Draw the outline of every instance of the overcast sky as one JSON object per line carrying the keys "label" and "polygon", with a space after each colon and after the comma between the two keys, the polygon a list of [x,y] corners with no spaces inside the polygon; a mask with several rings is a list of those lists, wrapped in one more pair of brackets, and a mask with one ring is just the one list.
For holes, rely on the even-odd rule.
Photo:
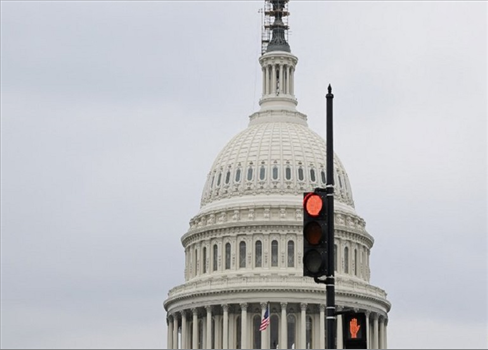
{"label": "overcast sky", "polygon": [[[147,2],[1,1],[1,344],[3,348],[164,348],[166,344],[166,314],[161,306],[170,288],[183,283],[184,252],[179,238],[187,231],[190,218],[197,213],[204,182],[216,155],[234,135],[247,127],[248,116],[257,110],[262,87],[259,64],[261,7],[264,1],[155,1]],[[345,2],[290,1],[290,47],[298,59],[295,90],[299,110],[308,115],[310,128],[325,136],[325,94],[328,83],[334,87],[335,149],[348,172],[358,214],[366,220],[368,232],[376,239],[371,255],[371,283],[385,289],[393,306],[389,315],[388,344],[390,348],[488,348],[487,263],[487,2]]]}

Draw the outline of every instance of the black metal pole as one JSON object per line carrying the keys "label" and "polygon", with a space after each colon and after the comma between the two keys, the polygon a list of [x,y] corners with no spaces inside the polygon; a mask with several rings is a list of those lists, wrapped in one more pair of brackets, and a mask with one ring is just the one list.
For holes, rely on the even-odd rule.
{"label": "black metal pole", "polygon": [[335,277],[334,254],[334,244],[335,240],[334,236],[334,164],[333,141],[333,96],[331,85],[329,84],[326,99],[327,103],[326,108],[326,154],[327,182],[326,186],[327,200],[327,243],[328,275],[326,279],[326,313],[327,345],[327,349],[336,349],[335,334],[336,321],[335,308]]}

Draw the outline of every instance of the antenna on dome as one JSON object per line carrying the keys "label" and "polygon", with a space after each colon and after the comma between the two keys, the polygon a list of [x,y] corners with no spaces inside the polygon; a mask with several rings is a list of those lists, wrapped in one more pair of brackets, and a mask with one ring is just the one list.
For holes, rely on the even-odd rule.
{"label": "antenna on dome", "polygon": [[261,47],[261,54],[273,51],[283,51],[290,52],[290,47],[288,43],[288,32],[289,28],[288,23],[288,17],[290,14],[288,10],[288,4],[289,0],[265,0],[263,9],[260,11],[263,15],[262,24]]}

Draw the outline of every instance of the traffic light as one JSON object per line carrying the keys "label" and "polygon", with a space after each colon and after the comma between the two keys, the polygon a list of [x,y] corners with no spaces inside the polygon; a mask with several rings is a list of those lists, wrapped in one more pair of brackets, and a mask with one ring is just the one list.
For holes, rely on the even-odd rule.
{"label": "traffic light", "polygon": [[355,313],[352,312],[343,314],[343,339],[344,349],[367,349],[367,336],[366,321],[366,317],[365,313]]}
{"label": "traffic light", "polygon": [[327,227],[326,204],[326,193],[315,190],[315,192],[304,193],[303,208],[304,212],[303,215],[303,276],[314,277],[327,276]]}

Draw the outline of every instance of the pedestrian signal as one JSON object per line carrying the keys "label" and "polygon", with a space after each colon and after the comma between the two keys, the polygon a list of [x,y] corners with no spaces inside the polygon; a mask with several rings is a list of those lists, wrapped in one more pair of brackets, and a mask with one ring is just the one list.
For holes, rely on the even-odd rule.
{"label": "pedestrian signal", "polygon": [[365,313],[347,313],[343,315],[343,341],[345,349],[367,349],[367,336],[366,321],[366,317]]}

